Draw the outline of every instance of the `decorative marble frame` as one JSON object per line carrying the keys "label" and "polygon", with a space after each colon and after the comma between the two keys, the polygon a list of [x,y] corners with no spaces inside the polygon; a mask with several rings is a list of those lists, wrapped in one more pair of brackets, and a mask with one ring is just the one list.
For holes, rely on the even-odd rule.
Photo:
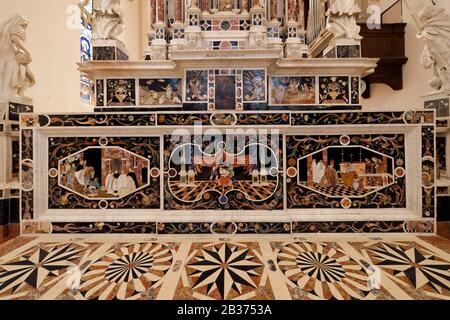
{"label": "decorative marble frame", "polygon": [[438,131],[437,134],[436,139],[437,137],[436,143],[437,161],[439,157],[438,150],[439,152],[438,140],[442,139],[443,141],[444,139],[444,144],[443,157],[445,158],[444,169],[438,168],[440,170],[439,175],[442,178],[446,178],[450,179],[450,156],[449,158],[450,152],[450,131],[446,130],[445,132]]}
{"label": "decorative marble frame", "polygon": [[[297,74],[299,75],[287,74],[273,74],[268,77],[269,84],[268,82],[268,106],[286,106],[288,110],[290,106],[303,106],[307,109],[310,108],[315,110],[318,105],[327,107],[328,106],[343,107],[351,109],[360,106],[360,89],[358,85],[356,96],[355,95],[353,84],[354,79],[357,79],[359,85],[361,80],[359,77],[351,76],[340,76],[318,75],[305,75]],[[315,103],[291,104],[282,104],[272,103],[273,98],[272,89],[272,79],[275,77],[315,77]],[[348,77],[348,103],[320,103],[320,84],[319,82],[320,78],[327,78],[336,77]]]}
{"label": "decorative marble frame", "polygon": [[14,128],[12,123],[0,123],[0,149],[2,152],[0,155],[0,189],[4,185],[10,185],[18,180],[18,176],[19,172],[14,168],[17,167],[19,154],[15,149],[14,151],[14,144],[18,143],[20,148],[18,132]]}
{"label": "decorative marble frame", "polygon": [[[215,225],[220,224],[219,229],[210,228],[209,233],[228,230],[220,226],[224,223],[239,224],[261,224],[258,228],[251,228],[244,232],[233,226],[233,233],[261,233],[262,228],[268,233],[321,233],[325,232],[358,233],[400,233],[434,234],[435,230],[436,189],[434,173],[435,139],[435,110],[395,112],[258,112],[229,112],[233,115],[232,124],[215,124],[211,121],[214,113],[208,114],[201,112],[188,114],[193,118],[181,125],[178,120],[187,115],[170,112],[152,113],[103,113],[63,115],[28,114],[21,117],[21,165],[33,169],[21,173],[21,183],[32,181],[21,193],[21,220],[23,233],[51,233],[54,225],[59,227],[57,232],[86,233],[117,233],[126,232],[125,226],[141,233],[176,233],[187,234],[198,233],[194,223]],[[282,134],[301,134],[378,133],[406,133],[409,145],[406,157],[408,174],[421,171],[420,159],[429,161],[427,170],[432,173],[426,185],[421,185],[421,176],[417,174],[409,177],[408,209],[399,211],[378,209],[374,210],[345,212],[334,209],[259,211],[237,216],[235,212],[210,212],[206,214],[181,211],[169,214],[164,210],[144,211],[139,214],[131,210],[125,216],[113,210],[94,215],[89,211],[84,214],[54,212],[48,215],[39,205],[41,194],[40,185],[44,182],[39,174],[43,167],[42,159],[47,157],[47,147],[41,142],[50,135],[98,135],[100,131],[104,135],[148,136],[157,133],[161,135],[170,134],[173,129],[182,128],[194,131],[195,118],[201,119],[204,126],[212,128],[230,127],[241,128],[275,128],[280,130]],[[187,231],[166,230],[168,225],[179,226],[193,224]],[[280,228],[272,228],[269,224],[293,225],[282,232]],[[286,172],[286,159],[284,159],[284,172]],[[422,143],[417,145],[418,138]],[[33,148],[37,144],[41,148]]]}
{"label": "decorative marble frame", "polygon": [[[130,137],[120,136],[59,136],[53,135],[48,138],[49,161],[48,209],[71,209],[88,208],[94,210],[113,208],[118,210],[141,209],[152,209],[159,208],[161,199],[158,191],[160,187],[160,164],[161,142],[159,136],[147,136],[143,137],[137,136]],[[62,183],[64,174],[62,174],[60,166],[69,158],[74,158],[79,154],[84,154],[89,150],[98,150],[102,152],[109,149],[114,149],[119,152],[140,160],[141,163],[147,162],[147,176],[141,170],[142,186],[138,186],[137,175],[135,188],[122,195],[110,193],[106,194],[99,186],[97,193],[103,192],[103,196],[93,196],[85,189],[85,195],[75,189],[73,184],[70,188],[66,183]],[[100,165],[103,171],[103,158],[101,158]],[[62,199],[69,199],[64,203]],[[123,171],[123,163],[120,163]],[[61,144],[65,147],[60,148]]]}
{"label": "decorative marble frame", "polygon": [[[372,131],[369,135],[363,133],[338,135],[328,134],[286,135],[286,149],[288,160],[288,167],[286,171],[287,178],[287,209],[298,209],[343,208],[349,210],[356,208],[367,209],[374,208],[378,209],[387,208],[406,208],[407,204],[406,187],[407,187],[405,150],[407,142],[406,133],[377,133]],[[318,164],[323,164],[322,178],[315,177],[318,173],[314,171],[313,161],[321,159]],[[359,151],[359,161],[354,151]],[[355,181],[358,182],[355,191]],[[377,162],[373,162],[374,157]]]}
{"label": "decorative marble frame", "polygon": [[[19,135],[20,131],[19,122],[21,114],[29,112],[33,112],[33,107],[32,100],[28,99],[14,98],[0,101],[0,109],[4,112],[3,117],[0,121],[0,213],[0,225],[18,225],[20,218],[19,206],[20,196],[20,187],[19,183],[20,165],[20,140]],[[0,239],[3,237],[0,233]]]}
{"label": "decorative marble frame", "polygon": [[449,108],[450,97],[448,96],[436,94],[436,96],[433,100],[431,97],[426,99],[432,99],[430,100],[426,100],[424,104],[425,109],[435,109],[436,111],[436,117],[439,118],[446,118],[450,117],[450,106]]}
{"label": "decorative marble frame", "polygon": [[6,119],[7,121],[11,121],[18,122],[20,118],[20,114],[25,113],[33,112],[33,105],[29,104],[18,103],[13,101],[9,101],[6,115]]}
{"label": "decorative marble frame", "polygon": [[125,52],[126,50],[123,45],[123,44],[116,40],[93,40],[93,60],[98,61],[124,61],[129,59],[129,55]]}
{"label": "decorative marble frame", "polygon": [[[183,110],[186,105],[201,105],[205,111],[215,111],[215,97],[211,96],[212,92],[215,96],[215,87],[214,89],[216,75],[210,73],[219,70],[233,70],[237,71],[231,76],[241,76],[241,82],[236,81],[236,92],[241,92],[236,97],[236,104],[234,109],[220,110],[229,112],[242,111],[248,106],[262,104],[267,105],[268,109],[275,108],[282,108],[286,110],[303,110],[307,111],[311,110],[354,109],[360,109],[360,90],[359,85],[361,81],[359,77],[351,76],[336,76],[339,77],[348,78],[348,103],[320,103],[320,90],[319,78],[330,78],[334,76],[322,75],[313,76],[309,75],[276,74],[268,75],[266,68],[241,68],[232,69],[199,69],[185,68],[183,77],[169,76],[165,76],[157,77],[153,76],[129,77],[109,77],[99,78],[95,80],[95,109],[99,112],[121,112],[128,111],[133,112],[172,109],[178,109]],[[271,103],[273,98],[272,87],[272,77],[315,77],[315,102],[299,104],[295,103],[289,104],[283,104]],[[181,100],[182,104],[166,105],[142,105],[140,102],[140,79],[181,79]],[[133,105],[115,106],[108,106],[108,93],[107,82],[117,80],[134,81],[135,101]],[[265,74],[265,99],[257,101],[246,101],[244,94],[244,72],[253,70],[263,70]],[[190,101],[186,100],[186,75],[188,71],[203,71],[207,72],[207,101]],[[356,81],[357,87],[355,92],[354,80]]]}
{"label": "decorative marble frame", "polygon": [[[215,80],[218,75],[216,73],[222,70],[231,71],[235,71],[230,76],[240,77],[240,81],[235,81],[236,96],[235,109],[228,109],[225,111],[240,111],[244,110],[244,104],[261,103],[267,103],[269,95],[268,92],[269,89],[268,84],[268,72],[267,68],[258,68],[240,67],[238,68],[221,68],[211,69],[189,68],[184,69],[182,81],[183,87],[183,91],[182,102],[188,104],[206,104],[208,112],[216,110],[215,101]],[[207,71],[207,101],[188,101],[186,98],[187,91],[186,87],[187,81],[187,71]],[[265,96],[264,100],[254,101],[245,101],[244,93],[244,73],[247,71],[257,71],[264,71]]]}

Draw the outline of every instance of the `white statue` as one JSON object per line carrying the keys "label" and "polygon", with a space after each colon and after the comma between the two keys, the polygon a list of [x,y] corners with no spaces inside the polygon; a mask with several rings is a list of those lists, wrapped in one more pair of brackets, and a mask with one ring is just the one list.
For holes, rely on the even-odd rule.
{"label": "white statue", "polygon": [[120,0],[99,0],[99,4],[97,6],[93,11],[94,26],[93,31],[93,40],[114,40],[121,41],[117,38],[124,30],[124,14],[122,9],[120,5]]}
{"label": "white statue", "polygon": [[421,63],[428,69],[432,68],[434,77],[429,82],[430,86],[439,92],[445,92],[450,94],[450,16],[446,14],[445,9],[432,6],[428,6],[421,10],[418,15],[418,20],[420,31],[417,35],[417,38],[422,40],[425,44],[425,47],[421,59]]}
{"label": "white statue", "polygon": [[252,49],[267,49],[267,32],[261,31],[258,31],[254,32],[250,32],[249,37],[249,47]]}
{"label": "white statue", "polygon": [[15,15],[11,18],[0,25],[0,97],[4,97],[17,96],[26,98],[25,91],[30,87],[34,86],[36,82],[33,74],[29,66],[32,61],[30,53],[25,47],[24,43],[26,39],[26,29],[29,23],[27,19],[19,15]]}
{"label": "white statue", "polygon": [[187,43],[187,48],[190,50],[194,50],[201,49],[201,34],[197,33],[186,33],[185,35]]}
{"label": "white statue", "polygon": [[328,16],[327,25],[327,29],[331,31],[334,35],[334,39],[348,39],[359,40],[363,38],[360,35],[360,28],[357,24],[357,19],[361,11],[361,10],[354,0],[331,0],[330,7],[326,14]]}

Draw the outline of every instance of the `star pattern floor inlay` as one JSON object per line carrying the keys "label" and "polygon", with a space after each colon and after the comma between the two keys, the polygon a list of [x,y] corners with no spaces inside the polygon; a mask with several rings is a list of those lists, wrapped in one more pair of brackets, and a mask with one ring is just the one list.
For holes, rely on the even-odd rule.
{"label": "star pattern floor inlay", "polygon": [[338,300],[429,299],[450,300],[450,255],[445,247],[450,247],[450,239],[445,243],[439,237],[439,247],[433,246],[433,242],[416,237],[346,238],[336,237],[322,238],[295,238],[287,236],[257,237],[232,237],[228,239],[203,236],[173,236],[148,239],[130,236],[114,238],[110,236],[88,236],[77,238],[61,236],[22,237],[2,245],[0,253],[0,299],[33,300],[158,300],[167,299],[190,300],[311,300],[334,299]]}
{"label": "star pattern floor inlay", "polygon": [[319,299],[336,299],[340,300],[365,299],[370,292],[367,283],[369,277],[362,265],[351,258],[335,243],[307,242],[289,242],[278,245],[274,245],[277,256],[277,263],[284,274],[295,287],[293,292],[298,288]]}

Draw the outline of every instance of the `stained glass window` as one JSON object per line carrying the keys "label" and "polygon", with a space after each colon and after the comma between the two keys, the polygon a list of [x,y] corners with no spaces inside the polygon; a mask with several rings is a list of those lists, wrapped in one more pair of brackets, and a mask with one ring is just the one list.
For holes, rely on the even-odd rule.
{"label": "stained glass window", "polygon": [[[92,60],[92,55],[93,51],[92,46],[92,30],[91,17],[93,8],[92,4],[93,0],[83,1],[80,5],[81,16],[80,43],[80,58],[81,62],[84,62]],[[92,103],[92,82],[87,78],[83,76],[80,76],[80,97],[83,102]]]}

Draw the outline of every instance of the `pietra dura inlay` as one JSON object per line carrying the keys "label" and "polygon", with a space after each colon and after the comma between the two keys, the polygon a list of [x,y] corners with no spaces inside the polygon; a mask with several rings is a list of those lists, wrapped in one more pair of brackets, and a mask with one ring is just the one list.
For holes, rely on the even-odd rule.
{"label": "pietra dura inlay", "polygon": [[[43,300],[154,300],[164,299],[209,300],[271,300],[275,299],[288,300],[406,300],[410,299],[427,300],[435,299],[447,301],[450,297],[450,255],[434,246],[434,238],[425,241],[415,237],[405,237],[401,240],[374,239],[358,240],[347,240],[337,237],[328,237],[326,241],[306,238],[296,238],[280,236],[253,240],[247,237],[236,237],[232,239],[205,236],[201,238],[174,238],[169,241],[157,237],[140,239],[129,237],[119,241],[97,238],[64,239],[52,237],[20,238],[0,246],[0,299]],[[449,241],[440,238],[439,247],[449,248]]]}
{"label": "pietra dura inlay", "polygon": [[[277,112],[273,113],[223,112],[213,111],[206,113],[107,113],[56,115],[27,115],[22,130],[22,217],[26,222],[28,233],[44,229],[56,233],[121,233],[125,232],[185,234],[225,232],[229,234],[252,233],[346,232],[367,233],[433,233],[435,212],[434,197],[434,120],[432,111],[408,112]],[[198,122],[223,132],[232,127],[269,130],[265,137],[234,136],[245,143],[233,146],[232,138],[224,136],[224,143],[218,143],[211,154],[209,144],[190,133],[190,142],[161,133],[161,126],[166,130],[180,129],[187,126],[192,129]],[[52,218],[44,228],[33,228],[33,219],[46,210],[42,207],[36,212],[35,194],[42,194],[42,177],[34,178],[36,163],[48,162],[47,182],[49,194],[48,209],[61,209],[72,215],[76,210],[83,209],[83,220],[78,222],[73,216],[61,220]],[[64,136],[51,135],[48,139],[49,159],[35,159],[34,144],[48,127],[67,131]],[[247,226],[241,227],[230,218],[221,219],[220,215],[234,210],[247,211],[260,211],[277,218],[239,219]],[[308,209],[325,210],[334,216],[328,221],[318,221],[287,215],[289,209],[294,209],[296,214]],[[396,219],[394,210],[380,221],[373,222],[372,214],[381,209],[404,210],[423,217],[408,220]],[[373,210],[371,214],[359,219],[348,220],[343,227],[336,227],[336,222],[342,221],[337,214],[343,209],[348,211]],[[112,220],[109,215],[123,209],[153,209],[151,218],[134,215],[131,221],[124,213]],[[421,182],[412,173],[407,159],[423,159]],[[193,218],[194,212],[208,210],[215,216],[211,219]],[[82,131],[100,128],[106,134],[87,137]],[[373,133],[348,133],[350,129],[362,132],[359,127],[370,123]],[[421,206],[412,207],[407,197],[421,198]],[[422,144],[411,143],[416,137],[412,133],[422,131]],[[210,226],[215,223],[232,223],[232,232],[218,224]],[[181,218],[165,219],[164,214],[169,211]],[[311,133],[315,126],[323,127],[323,134]],[[184,228],[183,221],[191,221],[192,227]],[[131,129],[137,135],[129,136],[123,133]],[[115,220],[122,224],[118,229],[111,223]],[[143,221],[154,224],[150,229]],[[122,227],[126,222],[133,223],[128,227]],[[273,138],[269,131],[276,129]],[[210,224],[204,231],[203,224]]]}

